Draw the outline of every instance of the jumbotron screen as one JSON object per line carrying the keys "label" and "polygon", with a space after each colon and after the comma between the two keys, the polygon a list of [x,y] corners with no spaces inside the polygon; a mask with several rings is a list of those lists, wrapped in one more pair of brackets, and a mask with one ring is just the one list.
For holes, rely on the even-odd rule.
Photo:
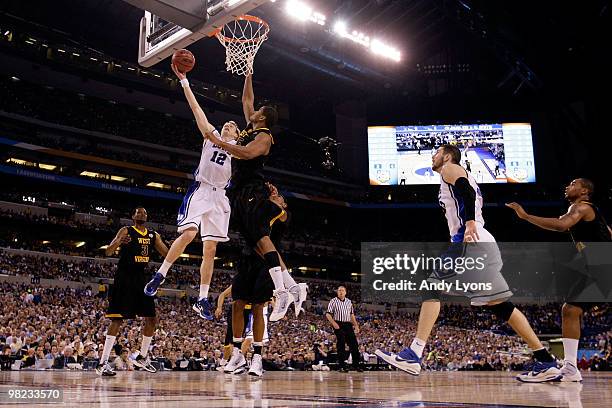
{"label": "jumbotron screen", "polygon": [[369,173],[370,185],[406,185],[439,184],[439,175],[431,170],[431,159],[437,148],[444,144],[455,144],[462,152],[461,165],[469,171],[478,183],[532,183],[536,181],[531,127],[530,123],[503,123],[497,124],[406,126],[380,126],[368,127]]}

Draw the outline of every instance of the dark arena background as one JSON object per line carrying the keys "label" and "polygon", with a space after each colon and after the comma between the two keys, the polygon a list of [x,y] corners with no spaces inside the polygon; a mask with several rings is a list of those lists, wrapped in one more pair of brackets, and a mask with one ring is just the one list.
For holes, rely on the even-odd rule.
{"label": "dark arena background", "polygon": [[[359,0],[1,1],[0,12],[0,406],[188,407],[364,406],[373,407],[612,407],[612,320],[606,300],[581,308],[563,306],[564,300],[514,286],[512,303],[521,310],[545,349],[533,350],[492,307],[477,308],[461,297],[442,302],[440,315],[423,349],[418,377],[388,364],[377,349],[396,354],[415,345],[421,307],[421,296],[402,295],[394,301],[362,295],[363,268],[362,243],[449,242],[449,227],[439,203],[440,179],[430,159],[446,143],[460,148],[466,173],[483,199],[482,212],[488,230],[498,242],[563,244],[576,251],[567,227],[543,229],[521,218],[504,204],[517,201],[529,214],[556,219],[569,211],[564,189],[574,180],[597,209],[601,223],[612,220],[610,117],[612,12],[609,1]],[[185,195],[189,200],[204,141],[179,79],[169,66],[174,49],[187,48],[195,56],[195,67],[187,74],[189,85],[209,122],[219,130],[228,120],[245,129],[243,75],[227,71],[225,47],[209,33],[244,13],[268,23],[267,39],[247,31],[222,37],[228,47],[263,40],[253,64],[254,107],[273,106],[279,116],[262,180],[274,185],[286,203],[290,221],[280,239],[271,238],[295,282],[309,285],[303,312],[296,317],[293,301],[285,318],[267,323],[268,339],[259,353],[263,376],[253,372],[258,345],[244,351],[250,372],[224,372],[238,351],[235,335],[226,340],[231,294],[212,320],[203,319],[192,307],[193,303],[217,306],[218,297],[249,262],[267,263],[252,250],[234,206],[235,174],[226,192],[232,202],[228,241],[217,244],[213,276],[203,298],[200,280],[204,227],[178,256],[153,300],[142,293],[165,259],[152,246],[146,254],[142,282],[132,293],[120,282],[122,249],[113,252],[115,235],[136,225],[156,232],[168,249],[177,238],[177,214]],[[145,320],[128,315],[108,345],[114,315],[108,305],[111,297],[154,301],[157,320],[152,335],[146,336]],[[516,381],[524,373],[538,374],[538,358],[549,350],[557,360],[559,375],[550,381]],[[574,315],[580,332],[572,376],[567,375],[568,321]],[[342,319],[336,296],[339,285],[345,287],[356,321]],[[337,349],[344,330],[355,334],[357,352]],[[231,151],[234,172],[250,159]],[[146,225],[132,221],[140,206],[147,210]],[[277,304],[283,304],[281,292],[293,296],[289,287],[273,293]],[[463,201],[454,215],[465,229]],[[172,43],[184,31],[188,41]],[[266,267],[260,278],[272,284]],[[609,278],[601,292],[610,293]]]}

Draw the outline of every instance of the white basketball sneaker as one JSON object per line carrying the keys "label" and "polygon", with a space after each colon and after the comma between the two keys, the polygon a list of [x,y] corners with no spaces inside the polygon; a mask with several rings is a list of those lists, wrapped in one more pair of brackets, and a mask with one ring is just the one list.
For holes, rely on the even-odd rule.
{"label": "white basketball sneaker", "polygon": [[562,377],[560,381],[563,382],[582,382],[582,375],[578,369],[573,363],[568,361],[564,361],[562,366],[560,370]]}
{"label": "white basketball sneaker", "polygon": [[262,360],[262,356],[259,354],[254,354],[252,359],[251,362],[250,368],[248,372],[249,375],[261,377],[263,374]]}
{"label": "white basketball sneaker", "polygon": [[287,289],[274,290],[275,303],[273,310],[269,317],[269,322],[275,322],[281,320],[286,314],[291,302],[292,296]]}
{"label": "white basketball sneaker", "polygon": [[245,358],[241,351],[237,347],[233,347],[232,356],[228,363],[224,366],[223,373],[232,373],[236,370],[246,365],[247,363]]}
{"label": "white basketball sneaker", "polygon": [[303,312],[302,303],[307,299],[308,285],[305,283],[299,283],[293,292],[291,287],[290,291],[295,298],[294,303],[294,307],[295,315],[297,318],[302,310]]}

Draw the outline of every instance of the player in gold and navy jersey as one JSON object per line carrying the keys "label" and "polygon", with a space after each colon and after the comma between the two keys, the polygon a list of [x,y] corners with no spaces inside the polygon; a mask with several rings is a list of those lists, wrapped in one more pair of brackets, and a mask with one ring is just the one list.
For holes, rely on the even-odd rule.
{"label": "player in gold and navy jersey", "polygon": [[142,344],[139,355],[134,362],[135,365],[151,373],[156,371],[147,357],[148,351],[156,325],[156,316],[154,298],[146,296],[141,289],[149,278],[144,271],[149,262],[152,250],[157,250],[164,258],[169,250],[158,233],[145,227],[147,219],[147,211],[142,207],[137,207],[131,217],[135,225],[121,228],[106,250],[106,255],[110,256],[121,247],[120,256],[117,269],[109,298],[109,304],[106,317],[111,319],[111,323],[108,329],[103,352],[97,370],[99,375],[108,376],[114,376],[114,372],[108,363],[109,356],[122,323],[124,319],[134,319],[138,316],[145,319]]}
{"label": "player in gold and navy jersey", "polygon": [[[578,252],[582,255],[585,262],[586,271],[590,269],[588,252],[592,243],[612,242],[612,231],[600,211],[591,201],[594,190],[593,182],[585,178],[579,178],[572,181],[565,189],[565,197],[571,204],[568,209],[567,213],[557,218],[540,217],[527,213],[522,206],[514,202],[506,205],[514,210],[518,217],[543,229],[559,232],[569,232]],[[605,313],[608,303],[595,303],[576,301],[570,293],[562,308],[562,330],[564,353],[564,361],[561,370],[561,382],[582,382],[582,377],[577,367],[577,357],[581,328],[581,318],[585,311],[600,309]],[[577,275],[575,288],[583,289],[587,274],[582,276]]]}

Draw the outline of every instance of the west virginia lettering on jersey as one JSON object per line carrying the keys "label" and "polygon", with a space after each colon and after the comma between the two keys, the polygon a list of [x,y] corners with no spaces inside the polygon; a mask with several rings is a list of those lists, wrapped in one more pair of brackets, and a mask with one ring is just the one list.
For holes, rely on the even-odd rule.
{"label": "west virginia lettering on jersey", "polygon": [[147,256],[135,256],[134,259],[135,262],[138,263],[145,263],[149,262],[149,257]]}
{"label": "west virginia lettering on jersey", "polygon": [[152,241],[148,238],[138,238],[138,243],[141,244],[146,245],[150,245],[150,241]]}

